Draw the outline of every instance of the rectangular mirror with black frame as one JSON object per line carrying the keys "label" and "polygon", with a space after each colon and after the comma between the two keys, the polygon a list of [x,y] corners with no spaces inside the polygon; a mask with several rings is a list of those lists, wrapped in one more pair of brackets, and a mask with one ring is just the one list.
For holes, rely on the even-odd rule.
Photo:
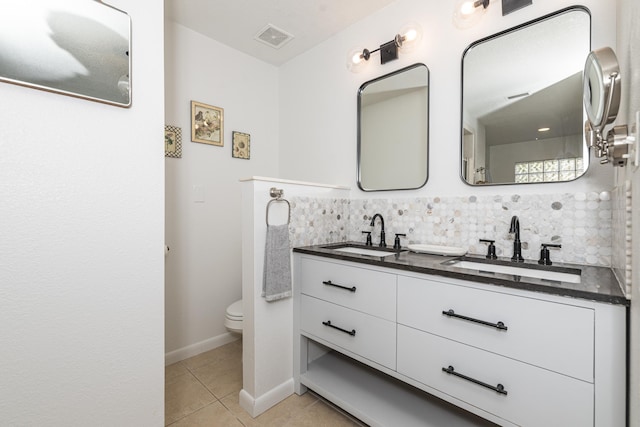
{"label": "rectangular mirror with black frame", "polygon": [[429,69],[423,64],[415,64],[367,82],[362,85],[358,92],[358,159],[357,168],[359,188],[364,191],[403,190],[420,188],[426,184],[428,177],[429,91]]}
{"label": "rectangular mirror with black frame", "polygon": [[538,183],[571,181],[583,175],[588,167],[589,157],[583,135],[584,129],[582,72],[585,60],[590,50],[591,21],[588,9],[581,7],[571,7],[472,43],[463,53],[462,68],[461,178],[469,185],[484,185]]}

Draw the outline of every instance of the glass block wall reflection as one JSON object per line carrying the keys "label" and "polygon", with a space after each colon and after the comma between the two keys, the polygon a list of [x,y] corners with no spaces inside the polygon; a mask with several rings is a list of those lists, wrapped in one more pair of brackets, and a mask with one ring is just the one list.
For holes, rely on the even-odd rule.
{"label": "glass block wall reflection", "polygon": [[554,159],[515,163],[515,183],[531,183],[548,182],[571,181],[583,174],[584,168],[583,158],[567,158],[563,159]]}

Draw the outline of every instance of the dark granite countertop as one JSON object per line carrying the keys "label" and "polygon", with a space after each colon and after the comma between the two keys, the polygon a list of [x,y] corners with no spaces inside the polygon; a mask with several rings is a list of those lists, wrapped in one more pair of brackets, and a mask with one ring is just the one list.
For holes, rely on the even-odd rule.
{"label": "dark granite countertop", "polygon": [[[348,246],[375,249],[351,242],[293,248],[294,252],[395,269],[477,282],[518,289],[621,305],[629,306],[629,302],[611,268],[560,263],[555,263],[550,267],[538,265],[536,261],[527,260],[523,263],[513,263],[507,258],[500,258],[490,263],[517,266],[524,266],[534,269],[547,269],[560,272],[568,272],[580,270],[581,283],[574,283],[555,281],[498,273],[493,273],[457,267],[445,263],[460,257],[434,255],[411,252],[405,249],[393,255],[381,257],[334,251],[335,248]],[[483,263],[489,262],[484,256],[472,255],[464,255],[466,260]]]}

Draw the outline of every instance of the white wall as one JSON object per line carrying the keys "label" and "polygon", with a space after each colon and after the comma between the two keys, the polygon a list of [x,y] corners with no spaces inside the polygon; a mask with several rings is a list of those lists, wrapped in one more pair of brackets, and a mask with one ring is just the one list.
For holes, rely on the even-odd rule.
{"label": "white wall", "polygon": [[128,12],[132,20],[132,107],[125,109],[0,82],[0,196],[0,343],[0,424],[14,426],[163,425],[163,261],[164,166],[162,149],[163,131],[163,9],[160,3],[116,1],[108,2]]}
{"label": "white wall", "polygon": [[[453,195],[502,193],[509,191],[524,193],[551,193],[608,190],[612,187],[612,170],[594,165],[583,178],[571,183],[510,187],[469,187],[460,180],[460,83],[461,57],[465,48],[473,41],[576,3],[571,0],[536,0],[532,5],[502,18],[500,2],[493,2],[481,22],[471,29],[459,30],[452,23],[453,3],[439,0],[399,0],[373,15],[357,23],[313,49],[291,60],[280,68],[280,177],[355,186],[356,178],[356,95],[359,86],[366,81],[416,62],[424,62],[430,68],[430,143],[429,182],[421,190],[385,193],[385,197],[432,194],[436,193]],[[355,46],[374,48],[387,41],[408,21],[418,21],[424,33],[420,46],[411,54],[400,54],[400,59],[381,66],[376,53],[366,70],[356,75],[346,69],[347,52]],[[587,0],[580,2],[592,10],[593,47],[615,44],[615,11],[609,0]],[[354,197],[370,197],[370,194],[354,190]]]}
{"label": "white wall", "polygon": [[[620,111],[616,124],[627,123],[630,127],[635,121],[635,113],[640,110],[640,55],[640,30],[638,26],[640,19],[640,5],[637,0],[618,0],[617,14],[618,18],[618,40],[615,49],[621,68],[623,94]],[[640,243],[640,183],[640,171],[631,167],[617,170],[616,182],[620,185],[626,180],[630,180],[632,184],[632,236],[632,246],[635,250],[632,254],[632,300],[630,328],[631,341],[630,358],[631,362],[629,407],[630,411],[630,426],[636,426],[640,425],[640,365],[640,303]]]}
{"label": "white wall", "polygon": [[[166,124],[182,127],[182,159],[166,158],[166,237],[170,250],[166,263],[166,341],[167,361],[172,362],[216,346],[227,334],[223,324],[226,306],[241,297],[241,187],[239,179],[254,175],[275,176],[278,170],[278,94],[277,68],[236,51],[178,24],[167,22],[166,27],[166,86]],[[224,108],[224,148],[191,142],[190,100]],[[251,134],[250,161],[231,157],[231,140],[232,130]],[[204,202],[195,203],[194,185],[203,188]]]}

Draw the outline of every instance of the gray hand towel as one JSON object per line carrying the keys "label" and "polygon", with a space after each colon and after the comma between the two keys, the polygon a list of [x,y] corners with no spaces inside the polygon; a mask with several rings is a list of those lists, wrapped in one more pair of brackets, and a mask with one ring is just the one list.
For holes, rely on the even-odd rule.
{"label": "gray hand towel", "polygon": [[263,278],[262,296],[269,302],[274,301],[288,297],[292,295],[289,235],[288,224],[282,225],[267,225]]}

